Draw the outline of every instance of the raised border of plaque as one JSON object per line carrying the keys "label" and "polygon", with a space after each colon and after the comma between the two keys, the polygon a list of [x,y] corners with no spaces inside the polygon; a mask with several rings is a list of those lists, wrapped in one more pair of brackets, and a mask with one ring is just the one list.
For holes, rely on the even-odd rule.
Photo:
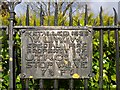
{"label": "raised border of plaque", "polygon": [[21,56],[22,56],[21,61],[21,78],[28,78],[41,79],[39,78],[48,79],[60,79],[79,78],[90,78],[92,74],[92,29],[87,27],[71,26],[40,26],[42,27],[33,28],[21,29],[21,41],[22,45]]}

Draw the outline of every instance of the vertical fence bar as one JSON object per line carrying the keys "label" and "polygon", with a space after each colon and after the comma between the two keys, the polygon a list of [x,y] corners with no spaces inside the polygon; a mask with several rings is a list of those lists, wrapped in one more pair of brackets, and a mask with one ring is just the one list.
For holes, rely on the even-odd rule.
{"label": "vertical fence bar", "polygon": [[[85,27],[88,23],[88,14],[87,7],[87,3],[85,6],[85,16],[84,21],[84,25]],[[84,90],[88,90],[88,79],[86,78],[84,78]]]}
{"label": "vertical fence bar", "polygon": [[19,26],[22,26],[22,22],[20,18],[20,22]]}
{"label": "vertical fence bar", "polygon": [[[0,70],[0,74],[3,73],[3,64],[2,66],[3,60],[1,56],[0,58],[0,68],[1,66]],[[1,50],[3,48],[2,44],[5,44],[2,42],[4,41],[0,39],[0,48]],[[3,30],[0,26],[0,36],[3,36]],[[2,80],[2,77],[0,75],[0,80],[1,80]],[[2,85],[2,82],[0,81],[0,86],[1,85]],[[2,52],[0,52],[0,55],[2,55]],[[0,87],[2,88],[2,86]]]}
{"label": "vertical fence bar", "polygon": [[[13,54],[13,59],[14,57],[13,62],[13,73],[14,71],[13,76],[13,82],[14,80],[13,87],[14,85],[13,90],[16,90],[16,61],[17,55],[16,57],[17,53],[17,51],[16,47],[17,49],[16,45],[17,47],[16,40],[14,40],[13,51],[14,49]],[[17,32],[15,30],[14,33],[14,37],[15,37]]]}
{"label": "vertical fence bar", "polygon": [[[109,48],[110,44],[110,29],[107,30],[108,34],[108,44],[107,44]],[[111,77],[108,71],[108,87],[106,88],[110,89],[110,84],[111,80],[110,77]],[[110,26],[110,20],[108,19],[107,25]],[[111,49],[107,48],[108,51]],[[110,66],[109,65],[109,67],[110,67]]]}
{"label": "vertical fence bar", "polygon": [[85,16],[84,21],[84,25],[85,27],[88,23],[88,15],[87,4],[85,6]]}
{"label": "vertical fence bar", "polygon": [[[1,66],[0,70],[0,74],[3,73],[4,69],[3,71],[3,65],[1,64],[5,61],[1,58],[3,57],[0,57],[0,68]],[[6,29],[7,32],[7,28],[4,30],[1,26],[0,29],[0,36],[4,36],[4,33]],[[4,41],[0,39],[0,49],[1,49],[4,47],[1,45],[6,43],[4,42],[2,42]],[[3,52],[0,52],[0,55],[3,55]],[[0,80],[3,80],[2,79],[2,76],[0,76]],[[0,86],[1,85],[2,85],[2,82],[0,81]],[[5,41],[7,41],[6,39]],[[0,87],[2,88],[2,86]],[[6,33],[5,34],[6,36]]]}
{"label": "vertical fence bar", "polygon": [[58,90],[58,80],[56,78],[54,81],[54,90]]}
{"label": "vertical fence bar", "polygon": [[40,25],[41,27],[44,23],[43,20],[44,22],[43,18],[44,20],[44,14],[42,6],[42,5],[41,3],[40,10]]}
{"label": "vertical fence bar", "polygon": [[[20,81],[22,86],[22,90],[25,90],[25,83],[23,78],[20,78]],[[20,22],[19,26],[22,26],[22,22],[20,18]],[[17,60],[17,68],[20,64]],[[18,70],[21,70],[19,66]],[[21,56],[20,55],[20,57],[21,57]]]}
{"label": "vertical fence bar", "polygon": [[34,26],[36,26],[36,20],[34,18]]}
{"label": "vertical fence bar", "polygon": [[[17,70],[16,70],[16,77],[21,73],[21,66],[20,65],[21,65],[21,62],[20,61],[21,59],[20,57],[21,57],[21,54],[19,53],[19,50],[20,50],[20,45],[17,43],[17,41],[15,42],[15,48],[16,50],[15,51],[16,53],[15,53],[16,55],[15,56],[16,56],[16,67],[17,67]],[[18,31],[18,34],[20,38],[20,31]],[[22,26],[22,22],[20,21],[19,25],[21,25]],[[22,81],[20,77],[20,84],[22,84],[21,80]],[[16,84],[16,88],[18,88]],[[16,32],[17,35],[17,32]],[[16,35],[15,35],[16,36]],[[21,42],[21,41],[20,42]],[[16,83],[17,84],[17,83]],[[22,89],[22,88],[21,89]],[[15,90],[16,90],[16,89]]]}
{"label": "vertical fence bar", "polygon": [[[29,26],[29,5],[27,5],[26,16],[26,26]],[[29,79],[25,79],[25,89],[28,90],[29,88]]]}
{"label": "vertical fence bar", "polygon": [[[99,57],[100,55],[99,64],[99,69],[100,67],[99,72],[99,86],[100,90],[104,89],[103,88],[103,30],[101,28],[100,32],[100,36],[99,41],[100,39],[100,45],[99,43],[100,49],[99,47],[100,50],[100,52]],[[100,15],[99,13],[100,19],[100,26],[103,26],[103,22],[102,11],[102,7],[100,7]]]}
{"label": "vertical fence bar", "polygon": [[69,86],[70,90],[74,90],[74,80],[72,79],[70,79],[69,84],[70,82]]}
{"label": "vertical fence bar", "polygon": [[88,23],[88,15],[87,4],[85,6],[85,12],[84,25],[86,26]]}
{"label": "vertical fence bar", "polygon": [[58,26],[58,5],[56,1],[55,4],[55,8],[54,21],[54,26]]}
{"label": "vertical fence bar", "polygon": [[[40,26],[44,25],[43,24],[43,18],[44,20],[43,16],[44,17],[43,15],[43,10],[42,5],[41,3],[40,10]],[[41,80],[40,78],[39,83],[40,90],[43,90],[43,82],[44,82],[42,78]]]}
{"label": "vertical fence bar", "polygon": [[[73,26],[73,22],[72,13],[72,6],[70,6],[69,17],[69,26]],[[70,78],[69,85],[70,90],[73,90],[74,86],[74,81],[75,80],[71,79]],[[73,54],[73,56],[74,56],[74,55]]]}
{"label": "vertical fence bar", "polygon": [[43,79],[41,79],[39,80],[40,90],[44,90],[43,85],[43,81],[44,83]]}
{"label": "vertical fence bar", "polygon": [[[107,48],[108,52],[110,49],[108,48],[110,45],[110,29],[107,30],[108,34],[108,41],[107,46],[108,44]],[[108,87],[106,88],[110,89],[110,81],[111,83],[110,77],[111,77],[109,73],[109,70],[108,72]],[[110,23],[109,18],[107,24],[109,27]]]}
{"label": "vertical fence bar", "polygon": [[29,5],[27,5],[26,16],[26,26],[29,26]]}
{"label": "vertical fence bar", "polygon": [[10,90],[12,90],[14,86],[13,87],[14,83],[13,77],[14,75],[12,74],[14,74],[13,70],[14,72],[13,67],[13,30],[15,17],[14,6],[14,2],[9,2],[10,7],[9,5],[10,9],[10,16],[9,21],[10,19],[9,30],[9,66],[10,78],[9,76],[10,85],[9,83]]}
{"label": "vertical fence bar", "polygon": [[[38,80],[32,79],[34,80],[34,85],[36,83],[39,84],[37,81]],[[33,84],[32,90],[37,89],[35,85],[34,86]],[[34,18],[34,23],[33,23],[35,27],[36,25],[36,20]]]}
{"label": "vertical fence bar", "polygon": [[[107,44],[109,48],[110,44],[110,29],[107,30],[108,34],[108,44]],[[110,77],[111,77],[108,71],[108,87],[106,88],[110,89],[110,84],[111,80]],[[108,19],[107,25],[110,26],[110,20]],[[111,49],[107,48],[108,51]]]}
{"label": "vertical fence bar", "polygon": [[65,20],[62,20],[62,26],[66,25],[65,24]]}
{"label": "vertical fence bar", "polygon": [[80,26],[80,20],[78,18],[78,26]]}
{"label": "vertical fence bar", "polygon": [[[108,28],[108,47],[110,44],[110,30]],[[110,20],[108,18],[108,27],[110,24]]]}
{"label": "vertical fence bar", "polygon": [[[117,28],[115,31],[115,44],[116,56],[115,55],[116,61],[116,86],[117,84],[116,89],[116,90],[120,90],[120,63],[119,58],[120,60],[119,53],[119,33]],[[116,27],[118,22],[117,19],[117,13],[115,9],[113,7],[114,13],[114,24]]]}
{"label": "vertical fence bar", "polygon": [[73,22],[72,13],[72,6],[70,7],[69,16],[69,26],[73,26]]}
{"label": "vertical fence bar", "polygon": [[48,5],[48,26],[50,26],[50,0],[49,0]]}
{"label": "vertical fence bar", "polygon": [[70,7],[69,16],[69,26],[73,26],[73,22],[72,13],[72,6]]}
{"label": "vertical fence bar", "polygon": [[88,79],[86,78],[84,78],[84,90],[88,90]]}
{"label": "vertical fence bar", "polygon": [[[54,26],[58,26],[58,5],[56,1],[55,4],[55,8],[54,21]],[[58,80],[56,78],[54,81],[54,90],[58,90]]]}

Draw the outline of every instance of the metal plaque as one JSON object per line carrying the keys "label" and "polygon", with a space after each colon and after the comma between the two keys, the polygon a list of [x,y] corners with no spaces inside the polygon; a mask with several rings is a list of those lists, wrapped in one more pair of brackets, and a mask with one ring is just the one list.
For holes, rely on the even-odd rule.
{"label": "metal plaque", "polygon": [[70,27],[72,28],[66,27],[61,27],[63,28],[55,27],[50,28],[46,27],[38,27],[40,28],[30,29],[24,29],[23,28],[21,37],[22,45],[22,57],[21,64],[22,62],[21,73],[21,78],[32,78],[36,79],[40,78],[49,79],[56,79],[78,78],[88,78],[91,76],[92,68],[92,30],[89,29],[84,27],[82,28],[78,27],[76,28]]}

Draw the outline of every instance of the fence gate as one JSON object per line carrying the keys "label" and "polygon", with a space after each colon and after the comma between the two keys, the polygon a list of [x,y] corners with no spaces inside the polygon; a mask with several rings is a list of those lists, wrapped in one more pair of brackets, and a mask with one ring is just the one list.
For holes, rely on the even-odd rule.
{"label": "fence gate", "polygon": [[[29,82],[33,82],[37,84],[41,90],[45,89],[49,90],[51,89],[58,90],[65,81],[67,82],[65,86],[69,86],[60,90],[67,90],[86,89],[84,90],[90,89],[88,86],[88,82],[91,77],[93,77],[92,66],[93,68],[92,63],[94,59],[92,61],[93,55],[93,42],[94,35],[95,33],[99,33],[99,39],[98,37],[99,47],[99,59],[99,87],[97,88],[103,89],[103,73],[104,65],[103,61],[104,49],[104,33],[108,32],[108,42],[110,42],[110,32],[114,30],[115,43],[115,47],[116,79],[116,90],[120,90],[120,72],[119,41],[119,31],[120,29],[118,25],[117,27],[117,14],[115,8],[114,11],[115,15],[114,16],[114,26],[103,26],[102,8],[101,7],[100,16],[100,26],[95,26],[95,25],[91,27],[85,26],[88,24],[87,5],[85,7],[85,15],[84,26],[80,26],[80,22],[78,22],[78,26],[73,26],[72,11],[72,7],[70,7],[69,18],[69,26],[64,26],[64,20],[62,26],[58,26],[58,11],[57,4],[55,7],[54,26],[43,26],[44,22],[43,18],[44,16],[42,15],[43,11],[41,9],[40,16],[40,25],[42,26],[35,26],[36,24],[34,21],[34,26],[29,26],[29,6],[27,6],[26,19],[26,26],[14,26],[15,24],[15,17],[14,8],[18,3],[13,2],[9,2],[10,13],[10,17],[9,22],[10,22],[8,30],[6,26],[4,26],[0,27],[2,30],[6,30],[9,31],[9,69],[10,73],[9,82],[10,80],[9,87],[11,89],[16,89],[16,66],[18,69],[18,71],[22,71],[20,73],[22,88],[28,90],[30,86]],[[18,63],[18,48],[14,39],[14,38],[18,32],[21,38],[21,62]],[[79,88],[75,86],[75,83],[80,81],[78,80],[82,80],[84,83],[83,87]],[[51,86],[47,86],[43,85],[48,82]],[[21,63],[21,67],[17,64]],[[79,83],[79,84],[83,84],[83,83]],[[35,84],[34,87],[35,89]]]}

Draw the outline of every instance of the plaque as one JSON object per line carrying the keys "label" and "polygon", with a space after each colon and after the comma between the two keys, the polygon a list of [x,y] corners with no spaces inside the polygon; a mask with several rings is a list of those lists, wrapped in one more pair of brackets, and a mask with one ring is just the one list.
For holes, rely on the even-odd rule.
{"label": "plaque", "polygon": [[92,69],[92,31],[91,29],[82,27],[83,28],[78,27],[74,28],[73,27],[69,28],[65,27],[60,28],[56,26],[56,27],[49,28],[47,27],[42,27],[30,29],[22,29],[21,32],[22,32],[21,37],[22,47],[21,54],[22,58],[21,63],[22,64],[21,69],[21,78],[28,78],[41,79],[39,78],[48,79],[60,79],[79,78],[89,78],[91,77]]}

